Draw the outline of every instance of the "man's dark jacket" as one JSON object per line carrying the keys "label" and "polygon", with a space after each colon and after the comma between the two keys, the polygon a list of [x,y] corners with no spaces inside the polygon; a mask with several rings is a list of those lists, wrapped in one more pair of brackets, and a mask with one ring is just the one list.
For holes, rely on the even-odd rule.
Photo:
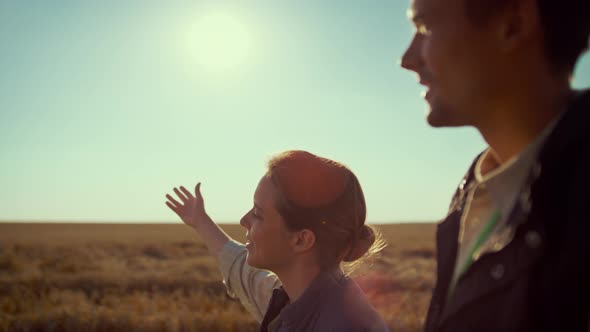
{"label": "man's dark jacket", "polygon": [[515,231],[513,240],[500,251],[483,255],[460,277],[452,297],[447,303],[447,294],[452,275],[458,248],[457,243],[461,215],[465,204],[467,187],[473,179],[474,163],[455,194],[448,217],[438,225],[436,237],[437,247],[437,280],[425,324],[425,331],[479,332],[490,331],[590,331],[590,89],[576,94],[542,148],[508,220],[509,224]]}

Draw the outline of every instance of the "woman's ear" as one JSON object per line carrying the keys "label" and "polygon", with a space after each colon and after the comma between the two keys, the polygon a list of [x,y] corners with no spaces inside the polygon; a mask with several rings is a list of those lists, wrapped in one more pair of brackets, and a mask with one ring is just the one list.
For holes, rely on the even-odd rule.
{"label": "woman's ear", "polygon": [[310,250],[314,247],[316,240],[316,236],[311,230],[307,229],[303,229],[303,230],[296,232],[295,236],[293,240],[293,248],[296,253],[302,253]]}

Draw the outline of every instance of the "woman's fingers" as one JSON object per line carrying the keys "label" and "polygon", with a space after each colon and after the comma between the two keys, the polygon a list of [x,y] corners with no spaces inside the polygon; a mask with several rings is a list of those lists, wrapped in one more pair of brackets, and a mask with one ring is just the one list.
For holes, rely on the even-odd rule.
{"label": "woman's fingers", "polygon": [[183,205],[181,204],[172,197],[171,195],[167,194],[166,197],[175,208],[178,209],[182,207]]}
{"label": "woman's fingers", "polygon": [[199,182],[198,182],[195,187],[195,196],[198,200],[202,201],[203,200],[200,190],[201,183]]}
{"label": "woman's fingers", "polygon": [[[168,200],[166,203],[167,206],[180,216],[182,213],[183,215],[187,212],[186,208],[192,209],[194,202],[195,198],[184,186],[180,186],[180,189],[175,187],[174,192],[182,202],[182,204],[169,194],[165,195]],[[202,197],[200,193],[200,183],[198,183],[195,189],[196,194],[198,199],[202,201]]]}
{"label": "woman's fingers", "polygon": [[178,188],[175,187],[173,190],[182,201],[184,203],[186,203],[188,200],[188,198],[182,193],[181,192]]}
{"label": "woman's fingers", "polygon": [[189,200],[194,198],[194,196],[183,186],[180,187],[180,188],[182,192]]}
{"label": "woman's fingers", "polygon": [[171,202],[167,201],[166,204],[171,210],[177,214],[179,214],[178,210],[179,209],[175,207]]}

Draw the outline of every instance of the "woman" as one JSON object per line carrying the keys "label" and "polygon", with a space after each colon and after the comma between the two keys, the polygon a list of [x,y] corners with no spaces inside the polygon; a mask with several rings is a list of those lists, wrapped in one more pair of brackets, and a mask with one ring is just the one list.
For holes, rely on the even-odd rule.
{"label": "woman", "polygon": [[224,281],[230,295],[237,296],[250,313],[261,323],[261,331],[387,331],[386,325],[358,287],[340,268],[342,262],[353,262],[365,255],[380,250],[383,246],[381,241],[376,242],[374,230],[365,224],[366,212],[365,201],[359,181],[351,171],[340,163],[302,151],[287,151],[276,156],[269,161],[267,171],[256,188],[253,207],[239,222],[247,229],[245,246],[233,240],[218,227],[205,212],[203,199],[200,192],[200,183],[195,187],[195,196],[183,187],[173,189],[182,202],[168,195],[166,204],[188,225],[194,228],[203,238],[211,253],[218,258]]}

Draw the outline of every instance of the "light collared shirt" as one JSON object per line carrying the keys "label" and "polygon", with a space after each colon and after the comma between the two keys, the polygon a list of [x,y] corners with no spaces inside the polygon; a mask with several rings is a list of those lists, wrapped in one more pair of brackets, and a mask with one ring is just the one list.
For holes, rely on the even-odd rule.
{"label": "light collared shirt", "polygon": [[[502,250],[514,237],[515,229],[507,224],[510,214],[516,203],[531,170],[535,166],[538,155],[543,145],[559,120],[559,115],[530,143],[520,153],[501,165],[495,158],[489,148],[483,153],[477,161],[474,170],[474,178],[467,190],[467,196],[464,211],[461,217],[460,228],[458,239],[458,251],[447,299],[451,297],[458,280],[465,271],[464,267],[468,264],[470,253],[472,262],[477,261],[482,255]],[[496,211],[501,215],[491,234],[472,255],[472,249],[486,225],[490,220]],[[492,170],[484,174],[483,169]]]}
{"label": "light collared shirt", "polygon": [[261,323],[266,312],[274,289],[281,286],[280,281],[276,275],[269,271],[255,268],[247,264],[246,260],[247,254],[247,250],[244,245],[231,239],[223,247],[218,257],[220,269],[223,277],[223,281],[226,287],[229,296],[233,298],[238,298],[247,311],[260,323]]}

